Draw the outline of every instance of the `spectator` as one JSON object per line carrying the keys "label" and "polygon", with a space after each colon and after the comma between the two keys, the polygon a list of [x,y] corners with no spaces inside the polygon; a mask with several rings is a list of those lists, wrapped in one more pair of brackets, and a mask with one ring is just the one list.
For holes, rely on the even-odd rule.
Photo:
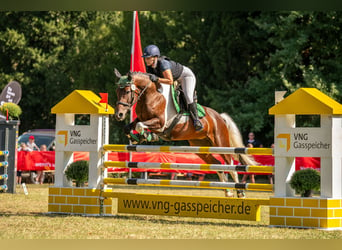
{"label": "spectator", "polygon": [[[251,183],[255,183],[255,175],[252,173],[245,173],[247,174],[243,174],[242,183],[246,183],[247,179],[248,175],[249,176]],[[253,148],[253,144],[252,143],[248,143],[247,146],[247,147],[252,148]]]}
{"label": "spectator", "polygon": [[27,145],[30,149],[40,151],[40,150],[36,144],[35,145],[35,140],[34,136],[30,135],[32,136],[29,136],[29,140],[27,144]]}
{"label": "spectator", "polygon": [[253,132],[249,132],[248,137],[248,138],[245,143],[245,145],[248,145],[249,143],[253,145],[253,147],[263,147],[262,143],[259,140],[255,139],[255,134]]}
{"label": "spectator", "polygon": [[47,151],[47,146],[44,144],[43,143],[40,147],[40,151]]}
{"label": "spectator", "polygon": [[[19,146],[18,151],[26,151],[28,152],[33,151],[26,145],[27,144],[23,142],[20,144],[20,148]],[[17,179],[17,184],[21,184],[22,182],[22,172],[21,170],[17,170],[17,176],[16,181]]]}
{"label": "spectator", "polygon": [[28,152],[32,151],[32,149],[28,147],[26,143],[22,142],[20,145],[19,149],[17,150],[20,151],[30,151]]}
{"label": "spectator", "polygon": [[[36,183],[43,184],[44,180],[44,174],[43,170],[39,170],[35,172],[37,173],[36,179]],[[40,151],[43,152],[43,151],[47,151],[47,146],[44,144],[43,143],[40,147]]]}

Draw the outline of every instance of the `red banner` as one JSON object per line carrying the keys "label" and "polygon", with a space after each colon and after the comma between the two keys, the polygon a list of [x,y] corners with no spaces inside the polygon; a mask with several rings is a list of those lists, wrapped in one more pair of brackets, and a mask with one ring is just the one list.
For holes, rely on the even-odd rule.
{"label": "red banner", "polygon": [[55,152],[53,151],[40,152],[36,151],[29,152],[25,151],[19,151],[17,155],[17,170],[22,171],[31,171],[50,170],[54,170],[55,168]]}

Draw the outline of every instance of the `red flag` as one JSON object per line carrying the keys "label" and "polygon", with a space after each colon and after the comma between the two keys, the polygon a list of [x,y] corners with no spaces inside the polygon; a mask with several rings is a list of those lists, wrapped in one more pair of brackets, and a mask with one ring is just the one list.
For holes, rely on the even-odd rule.
{"label": "red flag", "polygon": [[106,111],[108,108],[108,93],[99,93],[101,97],[101,101],[100,99],[99,103],[106,103]]}
{"label": "red flag", "polygon": [[100,99],[99,103],[108,103],[108,93],[99,93],[101,97],[101,101]]}
{"label": "red flag", "polygon": [[[145,65],[142,56],[142,49],[141,45],[140,32],[138,16],[138,12],[134,10],[133,15],[133,32],[132,39],[131,58],[130,69],[133,73],[134,72],[136,71],[145,73],[146,71]],[[136,117],[135,108],[135,104],[131,110],[131,123]]]}

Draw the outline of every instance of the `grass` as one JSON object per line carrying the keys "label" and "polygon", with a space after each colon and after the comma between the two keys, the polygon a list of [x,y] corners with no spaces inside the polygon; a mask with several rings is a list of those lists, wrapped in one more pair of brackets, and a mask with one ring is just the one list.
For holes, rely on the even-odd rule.
{"label": "grass", "polygon": [[[147,215],[119,215],[111,217],[95,217],[51,215],[47,213],[48,199],[48,184],[38,185],[31,184],[27,186],[29,194],[25,195],[21,187],[17,186],[17,194],[0,193],[0,239],[342,239],[342,231],[325,231],[310,229],[269,228],[268,207],[262,207],[262,219],[258,222],[196,218],[184,218]],[[169,193],[187,195],[204,195],[223,196],[222,191],[217,190],[175,189],[173,190],[154,190],[154,193]],[[263,192],[247,192],[247,196],[251,198],[268,198],[270,193]],[[151,192],[150,188],[139,189],[139,192]],[[121,190],[127,192],[127,187]]]}

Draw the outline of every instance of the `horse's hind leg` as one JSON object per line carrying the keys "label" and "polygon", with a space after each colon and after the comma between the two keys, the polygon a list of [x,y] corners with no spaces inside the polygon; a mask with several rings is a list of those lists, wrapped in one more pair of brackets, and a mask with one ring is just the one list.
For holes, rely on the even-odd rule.
{"label": "horse's hind leg", "polygon": [[[232,163],[234,163],[232,159],[231,155],[221,155],[221,156],[225,161],[226,164],[235,165]],[[230,174],[235,183],[239,183],[239,179],[237,171],[229,171]],[[245,196],[245,192],[242,190],[236,190],[237,194],[237,197],[240,198],[244,198]]]}
{"label": "horse's hind leg", "polygon": [[[212,155],[210,154],[197,154],[200,158],[208,164],[221,164],[221,162]],[[227,177],[223,171],[218,171],[217,173],[219,178],[221,182],[228,182],[228,178]],[[233,193],[226,189],[225,190],[225,196],[228,197],[233,197],[234,195]],[[238,181],[237,175],[236,174],[237,181]],[[230,172],[231,174],[233,173],[231,172]],[[233,181],[237,182],[236,181],[236,180]],[[232,178],[234,179],[234,177]]]}

